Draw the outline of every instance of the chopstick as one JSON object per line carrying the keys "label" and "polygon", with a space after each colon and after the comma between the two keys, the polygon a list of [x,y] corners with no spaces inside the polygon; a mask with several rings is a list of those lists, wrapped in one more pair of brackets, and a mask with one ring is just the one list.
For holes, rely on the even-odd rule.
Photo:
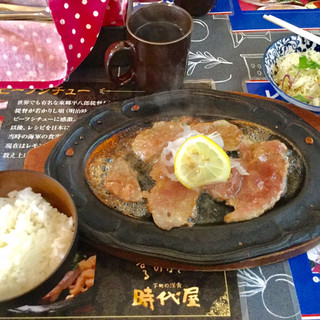
{"label": "chopstick", "polygon": [[0,20],[31,20],[38,21],[36,20],[45,21],[50,21],[53,19],[52,18],[49,7],[39,7],[19,5],[5,4],[0,4]]}
{"label": "chopstick", "polygon": [[317,36],[303,29],[293,25],[287,22],[272,15],[268,15],[264,14],[263,17],[265,19],[284,28],[297,34],[302,37],[303,37],[320,45],[320,37]]}

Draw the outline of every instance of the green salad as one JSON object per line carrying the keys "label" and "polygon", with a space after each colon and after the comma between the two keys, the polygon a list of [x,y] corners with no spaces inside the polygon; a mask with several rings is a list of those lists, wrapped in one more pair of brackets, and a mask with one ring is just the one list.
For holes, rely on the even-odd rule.
{"label": "green salad", "polygon": [[279,58],[276,63],[273,73],[275,82],[288,95],[302,102],[315,106],[320,106],[320,52],[310,50],[305,52],[294,52]]}

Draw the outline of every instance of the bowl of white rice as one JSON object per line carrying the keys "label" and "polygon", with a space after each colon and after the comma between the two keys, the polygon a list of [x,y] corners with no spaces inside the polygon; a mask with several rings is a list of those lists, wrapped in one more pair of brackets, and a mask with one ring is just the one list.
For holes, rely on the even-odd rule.
{"label": "bowl of white rice", "polygon": [[45,294],[55,287],[69,269],[74,258],[77,245],[78,223],[76,208],[71,197],[68,192],[59,182],[44,174],[37,172],[25,170],[10,170],[8,171],[0,171],[0,285],[0,307],[5,308],[10,308],[28,304],[37,304]]}
{"label": "bowl of white rice", "polygon": [[263,57],[263,70],[266,77],[280,96],[285,100],[299,107],[318,113],[320,112],[320,45],[297,35],[290,35],[277,40],[268,47]]}

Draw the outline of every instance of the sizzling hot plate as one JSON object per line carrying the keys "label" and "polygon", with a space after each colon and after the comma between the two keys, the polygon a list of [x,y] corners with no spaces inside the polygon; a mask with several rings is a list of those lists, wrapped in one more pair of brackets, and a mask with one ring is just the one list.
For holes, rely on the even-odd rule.
{"label": "sizzling hot plate", "polygon": [[[266,263],[288,258],[305,251],[320,241],[320,199],[319,195],[320,175],[319,165],[320,161],[320,134],[314,129],[293,113],[275,102],[218,91],[189,89],[155,94],[150,96],[138,97],[128,101],[112,103],[98,108],[75,123],[67,133],[58,141],[47,160],[45,168],[46,173],[60,181],[71,193],[78,210],[80,230],[83,238],[99,248],[120,256],[139,261],[167,266],[212,270],[229,269]],[[183,227],[165,231],[158,228],[152,221],[135,219],[124,215],[104,205],[92,192],[85,179],[85,168],[88,157],[99,144],[116,133],[126,128],[151,125],[154,121],[187,115],[209,119],[243,120],[255,123],[273,131],[276,137],[280,137],[296,154],[302,164],[298,185],[294,194],[289,201],[279,201],[275,207],[260,217],[249,221],[230,224],[196,224],[193,228]],[[309,145],[305,141],[305,137],[313,137],[314,143]]]}

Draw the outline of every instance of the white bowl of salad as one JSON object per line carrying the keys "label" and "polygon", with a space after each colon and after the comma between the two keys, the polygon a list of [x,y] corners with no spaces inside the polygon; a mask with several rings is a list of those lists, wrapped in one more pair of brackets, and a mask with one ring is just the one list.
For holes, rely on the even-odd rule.
{"label": "white bowl of salad", "polygon": [[287,101],[300,107],[315,112],[320,112],[320,45],[319,45],[297,35],[292,35],[281,38],[268,47],[263,57],[263,70],[266,77],[270,82],[281,97]]}

